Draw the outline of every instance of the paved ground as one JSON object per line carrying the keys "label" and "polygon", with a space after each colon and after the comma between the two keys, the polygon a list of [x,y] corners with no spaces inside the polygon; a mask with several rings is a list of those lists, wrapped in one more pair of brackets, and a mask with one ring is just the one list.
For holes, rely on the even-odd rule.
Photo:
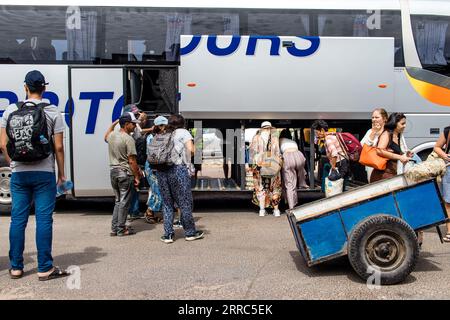
{"label": "paved ground", "polygon": [[176,242],[168,245],[159,241],[162,231],[162,225],[150,225],[141,220],[132,223],[139,234],[130,237],[118,238],[109,238],[109,228],[111,203],[107,201],[100,202],[68,203],[58,206],[54,221],[54,262],[65,267],[76,264],[81,270],[81,289],[69,290],[65,278],[46,282],[38,282],[36,272],[36,251],[34,243],[34,216],[29,222],[25,255],[26,276],[19,280],[10,280],[8,274],[8,231],[9,217],[0,216],[0,299],[260,299],[450,299],[450,245],[441,245],[434,231],[426,232],[423,250],[417,267],[404,284],[386,287],[379,290],[370,290],[356,275],[345,259],[311,268],[307,268],[297,249],[286,216],[279,218],[271,216],[261,218],[244,203],[233,205],[227,202],[196,206],[195,218],[198,228],[205,230],[205,239],[192,242],[185,242],[181,229],[176,232]]}

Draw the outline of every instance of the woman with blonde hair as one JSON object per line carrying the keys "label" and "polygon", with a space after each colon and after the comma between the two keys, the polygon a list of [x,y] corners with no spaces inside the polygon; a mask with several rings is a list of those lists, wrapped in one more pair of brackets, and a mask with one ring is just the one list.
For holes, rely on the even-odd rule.
{"label": "woman with blonde hair", "polygon": [[385,129],[379,138],[377,146],[378,147],[377,152],[378,156],[388,159],[385,170],[374,169],[370,178],[370,182],[373,182],[390,178],[397,175],[397,160],[406,165],[412,158],[413,154],[409,151],[408,151],[403,137],[403,133],[406,127],[406,116],[402,113],[392,113],[389,117],[388,121],[385,126]]}
{"label": "woman with blonde hair", "polygon": [[[361,141],[361,145],[365,144],[371,147],[376,147],[378,143],[379,138],[384,131],[384,127],[388,120],[388,114],[385,109],[381,108],[376,108],[378,109],[373,110],[371,120],[372,118],[372,127],[367,132]],[[373,169],[374,168],[366,166],[365,168],[367,175],[367,179],[369,182]]]}

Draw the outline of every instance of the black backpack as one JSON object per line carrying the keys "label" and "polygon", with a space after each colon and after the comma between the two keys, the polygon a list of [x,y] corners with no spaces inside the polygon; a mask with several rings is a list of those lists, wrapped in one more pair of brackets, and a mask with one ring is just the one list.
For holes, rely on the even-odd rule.
{"label": "black backpack", "polygon": [[147,160],[147,141],[146,136],[143,135],[141,136],[135,140],[135,144],[137,153],[137,161],[138,165],[144,166]]}
{"label": "black backpack", "polygon": [[53,149],[50,137],[48,132],[47,121],[44,108],[50,104],[44,103],[37,104],[30,102],[21,102],[17,103],[18,110],[14,111],[7,117],[6,132],[9,139],[7,146],[7,150],[10,157],[13,161],[26,162],[33,162],[43,160],[53,153]]}

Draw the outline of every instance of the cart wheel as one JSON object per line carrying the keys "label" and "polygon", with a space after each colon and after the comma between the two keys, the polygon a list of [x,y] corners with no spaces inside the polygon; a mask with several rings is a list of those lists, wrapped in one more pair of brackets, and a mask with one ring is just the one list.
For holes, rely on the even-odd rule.
{"label": "cart wheel", "polygon": [[348,245],[348,256],[350,263],[359,276],[365,280],[372,276],[376,280],[376,273],[379,272],[379,284],[395,284],[403,281],[413,270],[417,261],[419,253],[419,248],[416,235],[414,231],[405,221],[393,216],[387,215],[376,215],[368,218],[359,223],[355,228],[350,237]]}

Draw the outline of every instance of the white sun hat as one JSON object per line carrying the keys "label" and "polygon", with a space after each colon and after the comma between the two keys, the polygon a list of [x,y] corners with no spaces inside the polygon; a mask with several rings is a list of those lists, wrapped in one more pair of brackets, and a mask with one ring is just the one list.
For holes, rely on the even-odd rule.
{"label": "white sun hat", "polygon": [[269,121],[265,121],[261,124],[261,128],[272,127],[272,125]]}

